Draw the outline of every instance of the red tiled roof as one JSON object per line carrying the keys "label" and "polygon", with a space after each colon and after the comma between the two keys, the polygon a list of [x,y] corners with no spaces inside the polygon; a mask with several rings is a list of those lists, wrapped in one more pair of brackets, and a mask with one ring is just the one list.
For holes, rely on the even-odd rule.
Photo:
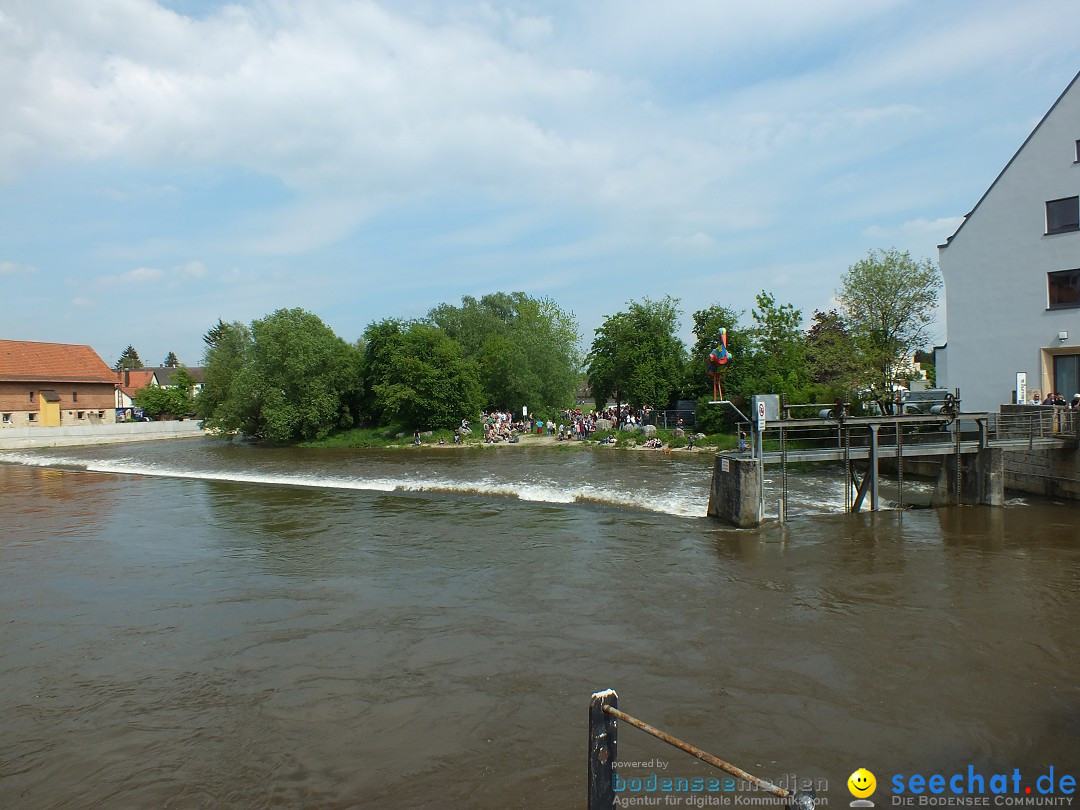
{"label": "red tiled roof", "polygon": [[65,382],[100,383],[117,383],[116,375],[90,346],[82,345],[62,344],[7,340],[0,340],[0,381],[17,382],[42,382],[46,383]]}
{"label": "red tiled roof", "polygon": [[134,397],[134,394],[139,390],[148,386],[154,378],[156,369],[138,369],[140,370],[123,371],[117,372],[121,390],[130,397]]}

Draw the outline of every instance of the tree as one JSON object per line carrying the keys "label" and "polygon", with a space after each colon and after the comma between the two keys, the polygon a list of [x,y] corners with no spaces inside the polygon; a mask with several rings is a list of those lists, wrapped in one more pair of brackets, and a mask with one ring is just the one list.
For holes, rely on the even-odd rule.
{"label": "tree", "polygon": [[928,384],[932,387],[936,387],[936,359],[934,350],[931,348],[924,350],[916,351],[913,358],[914,362],[918,364],[926,378]]}
{"label": "tree", "polygon": [[162,367],[171,368],[175,368],[179,367],[180,363],[178,358],[174,352],[170,351],[162,363]]}
{"label": "tree", "polygon": [[169,387],[180,389],[187,393],[192,398],[194,389],[198,382],[188,369],[184,367],[178,367],[169,380]]}
{"label": "tree", "polygon": [[429,320],[462,346],[465,358],[477,363],[487,406],[517,410],[526,404],[534,411],[561,408],[572,402],[577,386],[581,362],[577,322],[572,313],[565,313],[549,298],[534,299],[521,292],[507,293],[500,292],[477,299],[465,296],[460,307],[444,304],[430,311]]}
{"label": "tree", "polygon": [[614,395],[616,403],[627,402],[633,407],[648,405],[663,407],[670,403],[679,386],[685,363],[685,349],[676,334],[679,324],[678,301],[668,296],[658,303],[645,298],[641,303],[629,302],[627,311],[608,317],[596,331],[593,343],[586,361],[590,387],[597,404],[600,408]]}
{"label": "tree", "polygon": [[819,400],[823,402],[846,398],[852,390],[863,385],[855,343],[843,319],[835,309],[825,313],[815,309],[811,327],[806,334],[806,344],[811,381],[824,389]]}
{"label": "tree", "polygon": [[204,376],[202,389],[196,402],[196,412],[210,429],[235,430],[236,426],[225,408],[234,380],[245,365],[252,341],[251,331],[244,324],[237,322],[226,324],[219,319],[218,323],[203,336],[207,347],[203,355]]}
{"label": "tree", "polygon": [[134,404],[142,409],[146,415],[155,417],[166,415],[183,417],[191,411],[192,400],[187,389],[176,387],[160,387],[151,385],[136,391],[133,397]]}
{"label": "tree", "polygon": [[802,312],[790,304],[778,305],[773,294],[763,291],[756,296],[756,306],[751,311],[755,324],[750,330],[752,348],[746,364],[747,372],[743,385],[754,389],[746,393],[767,393],[784,394],[790,402],[805,402],[806,387],[810,380],[806,350],[805,335],[802,329]]}
{"label": "tree", "polygon": [[[227,368],[233,375],[224,394],[207,423],[212,427],[278,442],[289,442],[323,437],[335,428],[352,424],[346,400],[353,395],[359,383],[355,348],[339,338],[315,315],[297,308],[279,310],[251,324],[250,341],[240,357],[231,353],[225,360],[231,364],[239,360],[239,369]],[[208,354],[225,344],[219,343],[230,332],[243,334],[233,329],[212,336],[216,344],[208,350]]]}
{"label": "tree", "polygon": [[363,353],[361,370],[360,403],[360,419],[378,424],[386,424],[386,418],[376,394],[375,387],[390,381],[390,360],[401,345],[403,332],[408,328],[406,322],[391,318],[369,324],[362,337]]}
{"label": "tree", "polygon": [[134,346],[130,345],[123,351],[114,368],[119,371],[142,369],[144,366]]}
{"label": "tree", "polygon": [[909,367],[913,353],[927,342],[942,283],[937,267],[929,260],[916,261],[906,252],[891,248],[887,250],[871,250],[866,257],[850,267],[841,279],[841,287],[837,294],[840,310],[857,347],[860,363],[873,383],[877,401],[886,412],[892,412],[892,393],[901,373]]}
{"label": "tree", "polygon": [[[412,323],[403,329],[400,323],[383,323],[380,346],[368,356],[365,371],[374,396],[374,410],[379,413],[385,423],[400,423],[415,429],[454,428],[464,418],[475,418],[483,407],[484,399],[476,364],[466,359],[461,345],[430,324]],[[365,334],[380,332],[380,325],[373,324]]]}

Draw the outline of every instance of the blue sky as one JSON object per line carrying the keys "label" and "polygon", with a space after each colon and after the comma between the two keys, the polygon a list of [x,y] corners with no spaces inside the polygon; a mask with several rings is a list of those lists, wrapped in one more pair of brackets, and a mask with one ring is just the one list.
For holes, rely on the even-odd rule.
{"label": "blue sky", "polygon": [[778,0],[773,3],[611,0],[577,2],[266,0],[224,4],[205,0],[0,0],[0,338],[91,344],[111,365],[130,342],[150,365],[174,350],[186,365],[200,364],[203,333],[219,319],[248,322],[281,307],[305,307],[351,341],[374,319],[423,316],[432,306],[500,290],[550,297],[577,315],[586,347],[596,326],[631,300],[675,295],[689,313],[716,303],[747,311],[763,288],[804,311],[830,308],[842,272],[873,248],[897,247],[936,261],[936,246],[950,235],[1078,70],[1072,2]]}

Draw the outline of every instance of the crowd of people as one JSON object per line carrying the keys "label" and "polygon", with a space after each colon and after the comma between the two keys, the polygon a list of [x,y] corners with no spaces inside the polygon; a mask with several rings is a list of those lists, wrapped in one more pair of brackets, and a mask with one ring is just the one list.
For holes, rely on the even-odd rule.
{"label": "crowd of people", "polygon": [[[623,405],[585,413],[580,408],[566,409],[559,414],[557,419],[540,419],[529,416],[516,417],[509,411],[495,411],[482,414],[481,421],[485,443],[493,444],[501,442],[516,443],[521,435],[534,433],[551,437],[558,441],[586,441],[599,428],[609,428],[617,430],[635,431],[652,422],[653,410],[648,407],[636,409]],[[468,432],[468,422],[463,422],[461,431],[455,431],[455,444],[459,439],[458,433]],[[655,439],[644,446],[651,447],[660,447],[663,443]],[[614,443],[614,439],[609,436],[605,443]],[[683,426],[680,418],[678,427]]]}
{"label": "crowd of people", "polygon": [[1070,410],[1080,410],[1080,393],[1074,394],[1071,402],[1067,402],[1059,392],[1047,393],[1044,398],[1040,398],[1040,393],[1036,391],[1027,404],[1034,405],[1038,405],[1064,407]]}

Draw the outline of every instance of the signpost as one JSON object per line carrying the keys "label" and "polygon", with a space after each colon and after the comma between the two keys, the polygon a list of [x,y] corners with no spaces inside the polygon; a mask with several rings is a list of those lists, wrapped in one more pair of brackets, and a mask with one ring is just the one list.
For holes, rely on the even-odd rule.
{"label": "signpost", "polygon": [[1026,372],[1016,372],[1016,404],[1026,404],[1028,399],[1027,384],[1027,377]]}

